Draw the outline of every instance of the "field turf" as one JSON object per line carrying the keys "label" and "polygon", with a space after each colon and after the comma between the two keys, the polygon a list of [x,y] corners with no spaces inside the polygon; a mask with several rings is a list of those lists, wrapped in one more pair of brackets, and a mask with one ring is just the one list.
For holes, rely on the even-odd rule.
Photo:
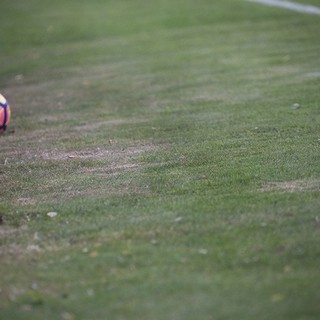
{"label": "field turf", "polygon": [[[12,118],[6,133],[0,137],[0,319],[15,319],[206,320],[317,320],[320,314],[320,53],[320,17],[240,0],[90,0],[28,0],[0,0],[2,13],[0,21],[0,91],[11,104]],[[317,0],[299,2],[317,5]]]}

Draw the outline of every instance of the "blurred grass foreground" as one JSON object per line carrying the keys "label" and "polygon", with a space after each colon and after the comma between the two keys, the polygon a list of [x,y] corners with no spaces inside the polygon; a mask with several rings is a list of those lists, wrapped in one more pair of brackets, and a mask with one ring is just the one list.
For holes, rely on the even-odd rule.
{"label": "blurred grass foreground", "polygon": [[[1,0],[0,41],[0,91],[11,104],[12,118],[6,134],[0,136],[0,319],[140,319],[179,319],[183,320],[232,319],[317,320],[320,314],[319,231],[320,186],[319,141],[320,61],[319,16],[238,0],[170,0],[17,1]],[[299,0],[300,4],[318,5],[316,0]]]}

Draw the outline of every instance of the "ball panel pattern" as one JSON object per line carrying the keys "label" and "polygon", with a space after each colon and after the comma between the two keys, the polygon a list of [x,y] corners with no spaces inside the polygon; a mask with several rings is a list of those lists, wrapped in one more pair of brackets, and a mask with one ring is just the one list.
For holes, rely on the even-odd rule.
{"label": "ball panel pattern", "polygon": [[10,120],[11,110],[10,112],[10,107],[7,102],[5,98],[0,94],[0,134],[4,133]]}

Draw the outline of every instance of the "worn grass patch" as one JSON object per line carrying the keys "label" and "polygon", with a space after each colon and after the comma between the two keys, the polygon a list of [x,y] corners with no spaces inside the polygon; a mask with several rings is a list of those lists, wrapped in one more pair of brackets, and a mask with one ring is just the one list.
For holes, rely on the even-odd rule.
{"label": "worn grass patch", "polygon": [[312,191],[319,192],[320,190],[320,185],[319,181],[315,180],[304,181],[302,180],[296,180],[298,181],[278,182],[274,182],[268,183],[262,186],[261,190],[264,191],[276,191],[295,192]]}

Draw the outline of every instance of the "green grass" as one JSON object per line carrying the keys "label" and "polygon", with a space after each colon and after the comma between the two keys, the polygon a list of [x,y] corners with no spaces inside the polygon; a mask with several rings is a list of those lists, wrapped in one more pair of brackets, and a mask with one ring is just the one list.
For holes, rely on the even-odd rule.
{"label": "green grass", "polygon": [[[280,319],[310,320],[319,318],[320,252],[319,226],[320,222],[319,106],[320,96],[319,17],[237,0],[217,1],[166,0],[76,1],[2,1],[0,27],[0,92],[11,102],[12,118],[8,132],[0,137],[0,176],[2,184],[0,192],[0,319],[193,319]],[[46,215],[53,211],[59,213],[54,219]]]}

